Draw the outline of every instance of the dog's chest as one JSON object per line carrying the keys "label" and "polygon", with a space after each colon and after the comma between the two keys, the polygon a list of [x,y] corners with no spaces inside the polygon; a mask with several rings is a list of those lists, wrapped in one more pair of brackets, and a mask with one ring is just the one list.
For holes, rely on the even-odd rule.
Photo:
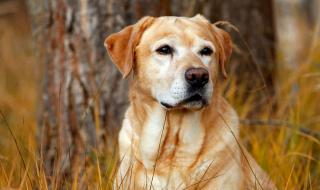
{"label": "dog's chest", "polygon": [[159,169],[167,170],[175,167],[182,168],[186,168],[192,165],[197,159],[201,150],[205,136],[204,128],[201,125],[200,112],[178,113],[170,113],[159,110],[154,110],[144,124],[142,133],[139,145],[142,161],[147,168],[152,168],[156,163]]}

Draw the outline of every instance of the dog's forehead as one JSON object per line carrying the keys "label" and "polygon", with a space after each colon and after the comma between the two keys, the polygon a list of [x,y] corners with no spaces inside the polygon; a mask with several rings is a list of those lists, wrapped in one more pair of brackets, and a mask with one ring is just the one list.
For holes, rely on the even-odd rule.
{"label": "dog's forehead", "polygon": [[144,41],[150,42],[159,40],[168,36],[174,36],[179,37],[184,40],[192,38],[201,38],[207,40],[212,40],[212,34],[209,27],[210,23],[203,18],[198,16],[190,18],[186,17],[180,17],[168,16],[166,17],[161,17],[157,18],[154,22],[144,33],[141,40]]}

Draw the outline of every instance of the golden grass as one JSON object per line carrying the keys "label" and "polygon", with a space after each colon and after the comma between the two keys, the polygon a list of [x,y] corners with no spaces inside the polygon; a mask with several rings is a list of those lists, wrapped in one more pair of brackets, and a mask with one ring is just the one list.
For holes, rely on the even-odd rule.
{"label": "golden grass", "polygon": [[[305,61],[296,71],[291,71],[281,67],[281,55],[279,61],[276,102],[277,101],[276,111],[272,112],[269,104],[262,105],[265,111],[258,115],[259,125],[250,125],[244,122],[241,133],[242,140],[259,164],[268,172],[279,188],[289,190],[316,189],[320,189],[320,139],[313,134],[306,134],[300,130],[306,128],[313,132],[320,131],[320,38],[314,38],[312,47],[306,56]],[[35,70],[40,67],[35,63],[32,51],[30,35],[26,20],[17,22],[15,17],[7,17],[0,17],[0,109],[9,124],[0,115],[0,188],[32,189],[36,187],[40,189],[48,189],[44,170],[41,166],[41,160],[35,155],[35,136],[36,114],[35,107],[38,96],[37,91],[39,73]],[[88,161],[84,175],[67,183],[71,189],[78,189],[80,185],[89,189],[111,189],[113,172],[116,168],[116,160],[112,152],[107,150],[103,152],[95,152],[88,156]],[[248,98],[246,103],[240,103],[244,92],[239,92],[244,88],[232,83],[231,88],[226,95],[231,104],[236,108],[241,119],[245,119],[252,108],[252,98]],[[22,161],[12,136],[8,130],[7,126],[11,127],[18,144],[25,166]],[[252,97],[256,95],[253,92]]]}

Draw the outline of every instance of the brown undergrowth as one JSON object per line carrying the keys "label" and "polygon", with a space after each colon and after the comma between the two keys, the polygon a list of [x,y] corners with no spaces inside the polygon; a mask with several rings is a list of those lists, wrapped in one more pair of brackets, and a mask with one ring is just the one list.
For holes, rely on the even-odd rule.
{"label": "brown undergrowth", "polygon": [[[270,175],[280,189],[320,189],[320,68],[320,42],[319,35],[314,35],[308,51],[299,67],[294,70],[287,69],[282,64],[283,59],[278,54],[278,69],[276,87],[276,94],[274,100],[276,107],[267,102],[260,105],[263,111],[259,113],[253,118],[248,119],[248,114],[253,108],[256,92],[247,92],[243,86],[235,83],[232,76],[229,80],[228,90],[226,96],[229,101],[236,109],[241,120],[241,139],[257,161]],[[39,64],[35,62],[33,50],[31,44],[31,34],[26,20],[17,18],[26,16],[22,15],[5,15],[0,17],[0,148],[0,188],[35,189],[48,189],[46,178],[55,178],[55,176],[45,176],[42,160],[36,154],[35,128],[36,124],[36,101],[39,97],[38,81],[40,74],[37,70]],[[87,155],[87,161],[84,174],[73,181],[67,181],[66,184],[72,189],[110,189],[117,165],[117,151],[114,146],[101,151],[97,150]],[[244,104],[242,99],[247,99]]]}

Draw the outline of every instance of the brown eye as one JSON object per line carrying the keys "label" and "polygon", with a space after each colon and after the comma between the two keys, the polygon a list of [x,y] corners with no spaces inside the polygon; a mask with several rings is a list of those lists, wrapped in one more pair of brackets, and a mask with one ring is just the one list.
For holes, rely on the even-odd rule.
{"label": "brown eye", "polygon": [[199,54],[202,56],[209,56],[213,53],[212,49],[208,47],[205,47],[199,51]]}
{"label": "brown eye", "polygon": [[169,55],[170,53],[170,56],[173,52],[173,48],[168,45],[163,45],[165,46],[162,46],[157,49],[156,48],[156,52],[162,55]]}

